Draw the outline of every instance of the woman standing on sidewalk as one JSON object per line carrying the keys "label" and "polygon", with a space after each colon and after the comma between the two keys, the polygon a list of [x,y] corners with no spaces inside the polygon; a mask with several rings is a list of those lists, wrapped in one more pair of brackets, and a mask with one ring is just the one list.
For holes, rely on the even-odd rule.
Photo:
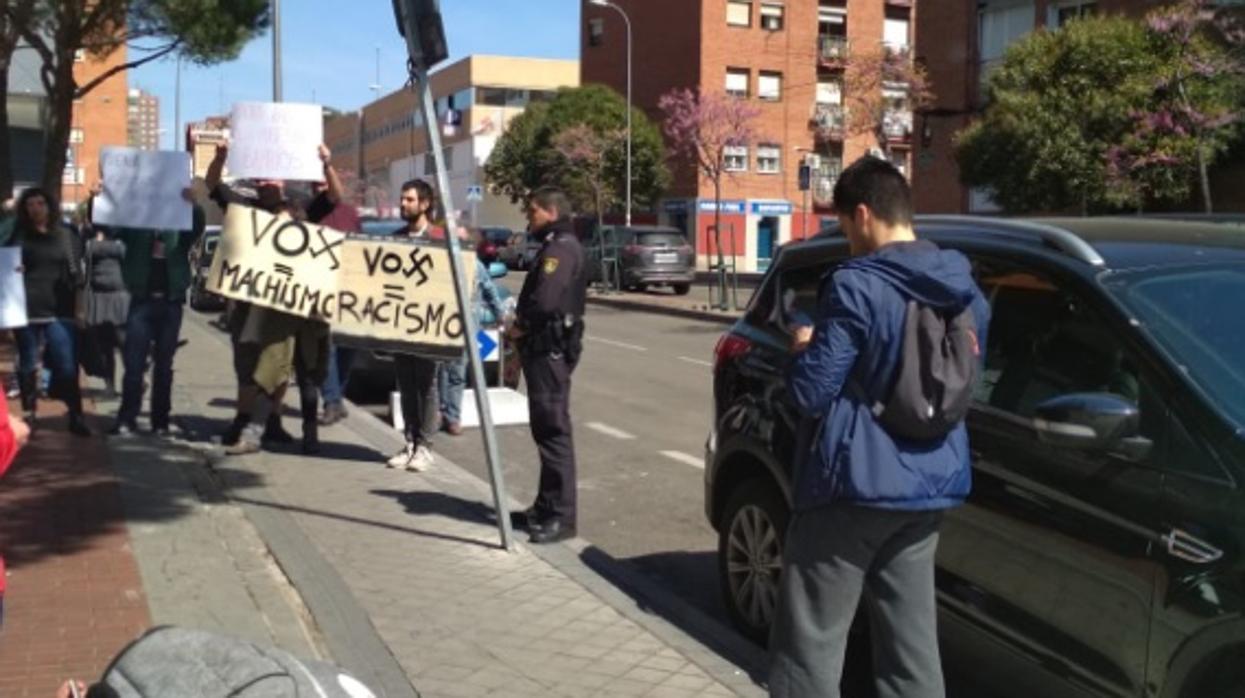
{"label": "woman standing on sidewalk", "polygon": [[124,329],[128,317],[130,298],[122,273],[122,266],[125,256],[125,245],[121,240],[108,237],[103,229],[96,229],[94,237],[86,243],[87,283],[85,318],[87,338],[82,349],[82,364],[87,373],[103,379],[108,399],[116,398],[116,354],[124,345]]}
{"label": "woman standing on sidewalk", "polygon": [[46,193],[37,188],[30,188],[23,192],[17,203],[17,217],[11,244],[21,248],[23,274],[27,299],[28,326],[16,331],[19,354],[19,377],[22,405],[33,427],[36,410],[38,383],[38,363],[41,346],[45,346],[45,358],[52,372],[51,394],[65,401],[69,411],[69,430],[77,436],[91,436],[84,420],[76,354],[75,319],[76,293],[81,284],[80,252],[74,235],[54,219]]}

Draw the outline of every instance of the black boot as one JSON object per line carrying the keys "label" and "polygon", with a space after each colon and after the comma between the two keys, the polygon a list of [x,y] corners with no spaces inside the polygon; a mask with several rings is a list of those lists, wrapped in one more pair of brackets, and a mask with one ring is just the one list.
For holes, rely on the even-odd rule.
{"label": "black boot", "polygon": [[309,455],[319,454],[320,450],[320,445],[318,437],[318,422],[316,418],[303,420],[302,434],[303,438],[302,443],[302,453]]}
{"label": "black boot", "polygon": [[89,438],[92,434],[85,421],[83,411],[80,386],[76,376],[70,379],[56,381],[55,386],[56,393],[62,398],[68,407],[69,415],[69,431],[75,435]]}
{"label": "black boot", "polygon": [[238,413],[235,417],[233,421],[227,429],[221,434],[221,443],[225,446],[232,446],[237,444],[242,434],[243,430],[250,421],[250,415]]}
{"label": "black boot", "polygon": [[265,429],[262,436],[262,441],[266,443],[281,444],[290,444],[295,441],[294,437],[282,427],[280,418],[275,408],[267,419]]}
{"label": "black boot", "polygon": [[318,453],[320,449],[318,434],[319,423],[318,418],[319,392],[314,385],[303,384],[300,388],[300,406],[302,421],[302,430],[303,438],[302,447],[303,453],[309,455]]}
{"label": "black boot", "polygon": [[35,429],[36,417],[36,409],[38,394],[38,383],[39,375],[37,371],[19,374],[19,384],[21,408],[25,414],[25,418],[32,431]]}

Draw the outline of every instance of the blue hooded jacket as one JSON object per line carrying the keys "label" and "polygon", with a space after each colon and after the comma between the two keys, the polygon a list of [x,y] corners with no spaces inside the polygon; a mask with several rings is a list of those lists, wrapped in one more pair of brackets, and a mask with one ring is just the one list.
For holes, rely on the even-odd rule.
{"label": "blue hooded jacket", "polygon": [[846,386],[853,378],[872,401],[881,399],[896,370],[902,346],[907,300],[955,313],[971,307],[977,327],[979,355],[984,357],[990,309],[973,278],[968,260],[956,251],[941,250],[927,240],[886,245],[874,253],[847,261],[823,280],[813,339],[807,350],[794,361],[788,375],[788,390],[798,408],[809,417],[823,417],[807,458],[796,465],[794,489],[795,510],[805,510],[834,502],[901,510],[938,510],[961,504],[971,490],[971,465],[967,433],[963,423],[941,440],[916,442],[893,438],[874,418],[867,404]]}

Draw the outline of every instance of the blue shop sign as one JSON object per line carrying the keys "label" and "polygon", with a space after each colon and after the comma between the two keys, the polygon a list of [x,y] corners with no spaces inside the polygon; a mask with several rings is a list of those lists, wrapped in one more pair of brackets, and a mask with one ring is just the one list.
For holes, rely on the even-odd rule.
{"label": "blue shop sign", "polygon": [[663,202],[663,209],[666,213],[677,214],[686,213],[689,207],[687,200],[667,200]]}
{"label": "blue shop sign", "polygon": [[765,202],[751,202],[751,213],[759,215],[789,215],[793,213],[794,207],[790,202],[778,201],[769,201]]}

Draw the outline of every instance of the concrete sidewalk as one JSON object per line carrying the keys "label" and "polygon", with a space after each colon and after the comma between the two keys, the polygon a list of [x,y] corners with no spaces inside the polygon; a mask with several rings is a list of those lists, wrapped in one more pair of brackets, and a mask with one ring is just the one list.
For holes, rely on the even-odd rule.
{"label": "concrete sidewalk", "polygon": [[[332,657],[390,696],[401,692],[383,670],[389,653],[422,696],[721,696],[762,694],[748,674],[669,622],[650,613],[586,568],[573,544],[535,553],[522,544],[513,553],[499,550],[487,486],[458,467],[439,458],[436,469],[419,475],[384,469],[382,460],[401,446],[401,437],[371,416],[356,410],[348,420],[321,433],[324,449],[318,457],[273,452],[216,461],[211,469],[231,502],[240,504],[305,602]],[[203,443],[231,418],[233,386],[226,338],[196,316],[189,315],[182,335],[190,341],[179,353],[174,410],[188,434],[207,453],[218,452]],[[297,420],[287,418],[287,427],[297,435]]]}

